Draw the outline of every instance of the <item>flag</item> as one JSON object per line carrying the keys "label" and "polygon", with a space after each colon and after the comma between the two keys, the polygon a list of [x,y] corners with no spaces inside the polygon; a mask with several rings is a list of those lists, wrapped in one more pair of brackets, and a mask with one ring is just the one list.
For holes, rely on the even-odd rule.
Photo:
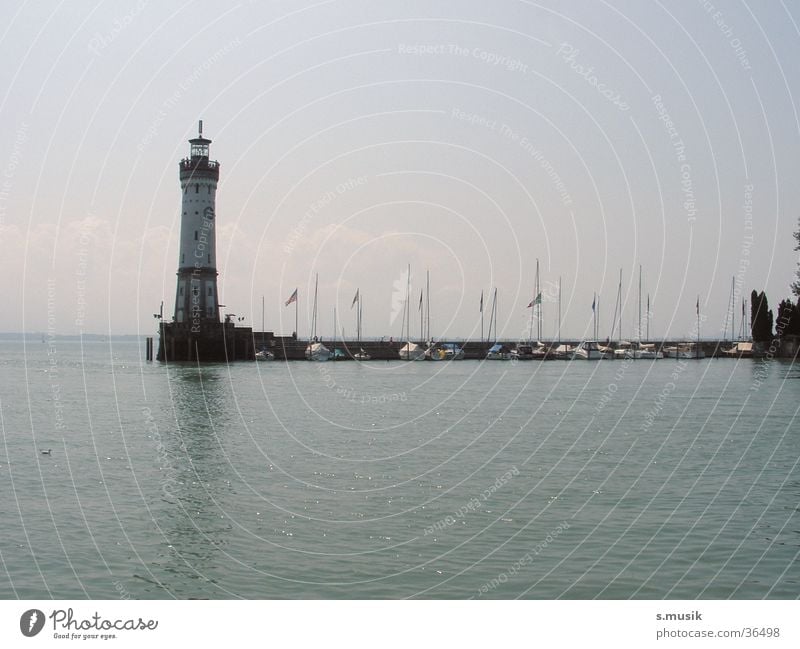
{"label": "flag", "polygon": [[483,312],[483,292],[482,290],[480,300],[480,305],[479,310],[482,314]]}
{"label": "flag", "polygon": [[358,288],[351,304],[351,310],[355,304],[359,301],[359,290]]}
{"label": "flag", "polygon": [[592,307],[591,307],[593,312],[595,311],[596,305],[596,298],[593,298],[593,300]]}
{"label": "flag", "polygon": [[289,298],[285,303],[285,306],[289,306],[292,303],[297,301],[298,294],[298,290],[296,288]]}
{"label": "flag", "polygon": [[419,303],[418,310],[422,310],[423,304],[423,291],[421,290],[420,294],[420,298]]}
{"label": "flag", "polygon": [[531,301],[526,308],[531,308],[535,305],[541,304],[541,293],[539,293],[534,300]]}

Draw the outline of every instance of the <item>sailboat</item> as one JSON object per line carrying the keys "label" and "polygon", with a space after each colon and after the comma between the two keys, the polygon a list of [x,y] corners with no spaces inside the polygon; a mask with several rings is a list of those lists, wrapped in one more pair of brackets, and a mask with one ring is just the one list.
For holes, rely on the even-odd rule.
{"label": "sailboat", "polygon": [[751,358],[753,354],[753,343],[745,338],[745,322],[746,302],[742,300],[742,306],[741,321],[738,338],[734,335],[735,321],[735,278],[732,276],[731,291],[729,302],[729,313],[731,324],[731,341],[732,345],[730,348],[721,350],[722,354],[729,357],[746,358]]}
{"label": "sailboat", "polygon": [[682,342],[678,343],[674,346],[664,347],[664,356],[669,358],[684,359],[705,359],[705,353],[700,342],[700,303],[698,294],[696,306],[697,320],[697,342]]}
{"label": "sailboat", "polygon": [[[655,350],[655,345],[642,342],[641,337],[642,328],[641,319],[642,276],[642,268],[640,264],[639,273],[638,300],[638,314],[637,341],[633,342],[620,342],[619,348],[615,351],[615,355],[619,358],[634,359],[659,359],[664,357],[663,352]],[[648,325],[648,333],[649,331],[649,293],[648,296],[648,307],[647,311]]]}
{"label": "sailboat", "polygon": [[[353,305],[357,305],[356,319],[357,342],[362,343],[362,296],[358,288],[356,293],[351,310]],[[361,346],[358,352],[353,355],[353,358],[358,361],[364,361],[371,360],[371,357]]]}
{"label": "sailboat", "polygon": [[[408,268],[406,300],[404,306],[405,314],[404,326],[407,341],[405,345],[401,347],[398,353],[401,360],[410,361],[419,361],[425,359],[425,350],[420,346],[410,341],[410,306],[409,302],[410,298],[410,264]],[[403,339],[403,333],[401,330],[401,339]]]}
{"label": "sailboat", "polygon": [[431,335],[430,314],[430,275],[428,271],[426,278],[425,305],[425,327],[422,331],[421,337],[426,341],[427,348],[424,353],[426,360],[437,361],[463,360],[465,355],[463,347],[455,343],[435,343]]}
{"label": "sailboat", "polygon": [[[495,342],[488,351],[486,356],[486,360],[511,360],[512,356],[510,348],[503,344]],[[497,324],[497,288],[495,288],[492,305],[492,309],[490,317],[489,332],[488,340],[496,340],[497,334],[496,330]],[[492,337],[492,324],[494,324],[494,337]]]}
{"label": "sailboat", "polygon": [[[539,261],[537,257],[536,264],[536,271],[533,297],[527,308],[531,309],[529,337],[527,343],[519,342],[512,351],[512,358],[516,360],[529,360],[536,359],[541,360],[547,357],[547,348],[541,341],[541,315],[542,297],[540,289],[539,272]],[[536,342],[534,344],[533,329],[534,320],[536,320],[537,328]]]}
{"label": "sailboat", "polygon": [[316,275],[315,288],[312,318],[312,328],[311,337],[305,351],[306,360],[318,362],[324,362],[329,360],[331,355],[329,350],[322,343],[317,341],[317,317],[318,295],[318,275]]}

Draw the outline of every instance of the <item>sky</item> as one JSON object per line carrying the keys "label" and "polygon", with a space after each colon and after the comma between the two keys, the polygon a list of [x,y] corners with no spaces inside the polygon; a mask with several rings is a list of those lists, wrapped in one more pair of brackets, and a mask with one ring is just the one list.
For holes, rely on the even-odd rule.
{"label": "sky", "polygon": [[[5,276],[0,331],[154,335],[160,302],[169,320],[174,308],[180,214],[178,167],[201,120],[221,169],[217,198],[217,247],[220,297],[229,312],[261,330],[263,297],[265,330],[288,335],[294,330],[295,308],[283,303],[298,287],[300,337],[308,336],[315,279],[319,275],[319,335],[339,334],[354,335],[353,294],[361,292],[365,337],[400,337],[409,266],[411,333],[419,332],[418,296],[430,275],[430,329],[434,338],[481,337],[480,293],[484,292],[485,328],[497,288],[497,337],[515,339],[529,336],[537,258],[540,270],[543,339],[558,336],[558,284],[561,277],[561,337],[592,337],[596,313],[600,337],[633,336],[639,321],[639,267],[642,279],[642,328],[652,337],[693,338],[700,309],[702,337],[724,336],[733,287],[738,334],[742,301],[752,289],[765,290],[772,306],[789,295],[798,260],[792,236],[800,211],[800,123],[797,108],[800,55],[800,7],[787,3],[682,1],[407,1],[91,2],[6,2],[0,39],[0,268]],[[616,309],[621,269],[622,310]]]}

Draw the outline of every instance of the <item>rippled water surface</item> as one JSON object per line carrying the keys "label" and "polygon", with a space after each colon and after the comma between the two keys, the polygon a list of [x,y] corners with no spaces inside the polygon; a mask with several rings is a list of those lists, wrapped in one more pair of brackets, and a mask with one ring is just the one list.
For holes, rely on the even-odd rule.
{"label": "rippled water surface", "polygon": [[53,355],[43,343],[0,342],[0,408],[3,441],[0,451],[0,596],[7,598],[408,598],[796,598],[800,592],[800,369],[786,362],[749,360],[552,362],[358,363],[246,363],[199,367],[142,363],[143,348],[132,342],[57,342]]}

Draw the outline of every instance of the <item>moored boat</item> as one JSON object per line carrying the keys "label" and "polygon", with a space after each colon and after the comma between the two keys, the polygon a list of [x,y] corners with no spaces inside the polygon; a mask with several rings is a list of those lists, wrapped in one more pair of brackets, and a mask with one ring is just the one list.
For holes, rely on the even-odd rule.
{"label": "moored boat", "polygon": [[405,345],[401,347],[398,353],[401,360],[410,361],[418,361],[425,360],[425,350],[419,345],[410,341],[408,341]]}
{"label": "moored boat", "polygon": [[465,354],[463,348],[454,343],[438,343],[430,346],[425,352],[425,356],[427,360],[438,361],[459,360],[463,360]]}
{"label": "moored boat", "polygon": [[512,355],[511,350],[508,346],[498,343],[489,348],[486,356],[486,360],[512,360]]}
{"label": "moored boat", "polygon": [[314,343],[309,343],[305,351],[305,356],[307,360],[317,362],[325,362],[329,360],[331,356],[331,351],[320,342],[316,342]]}
{"label": "moored boat", "polygon": [[736,342],[730,349],[721,350],[722,354],[728,357],[747,358],[752,358],[753,354],[753,342],[745,341]]}
{"label": "moored boat", "polygon": [[697,343],[679,343],[676,345],[663,348],[663,353],[666,358],[687,359],[705,359],[705,353],[701,346]]}
{"label": "moored boat", "polygon": [[602,357],[602,353],[597,342],[597,341],[592,340],[590,341],[583,341],[574,349],[574,358],[578,360],[600,360]]}

